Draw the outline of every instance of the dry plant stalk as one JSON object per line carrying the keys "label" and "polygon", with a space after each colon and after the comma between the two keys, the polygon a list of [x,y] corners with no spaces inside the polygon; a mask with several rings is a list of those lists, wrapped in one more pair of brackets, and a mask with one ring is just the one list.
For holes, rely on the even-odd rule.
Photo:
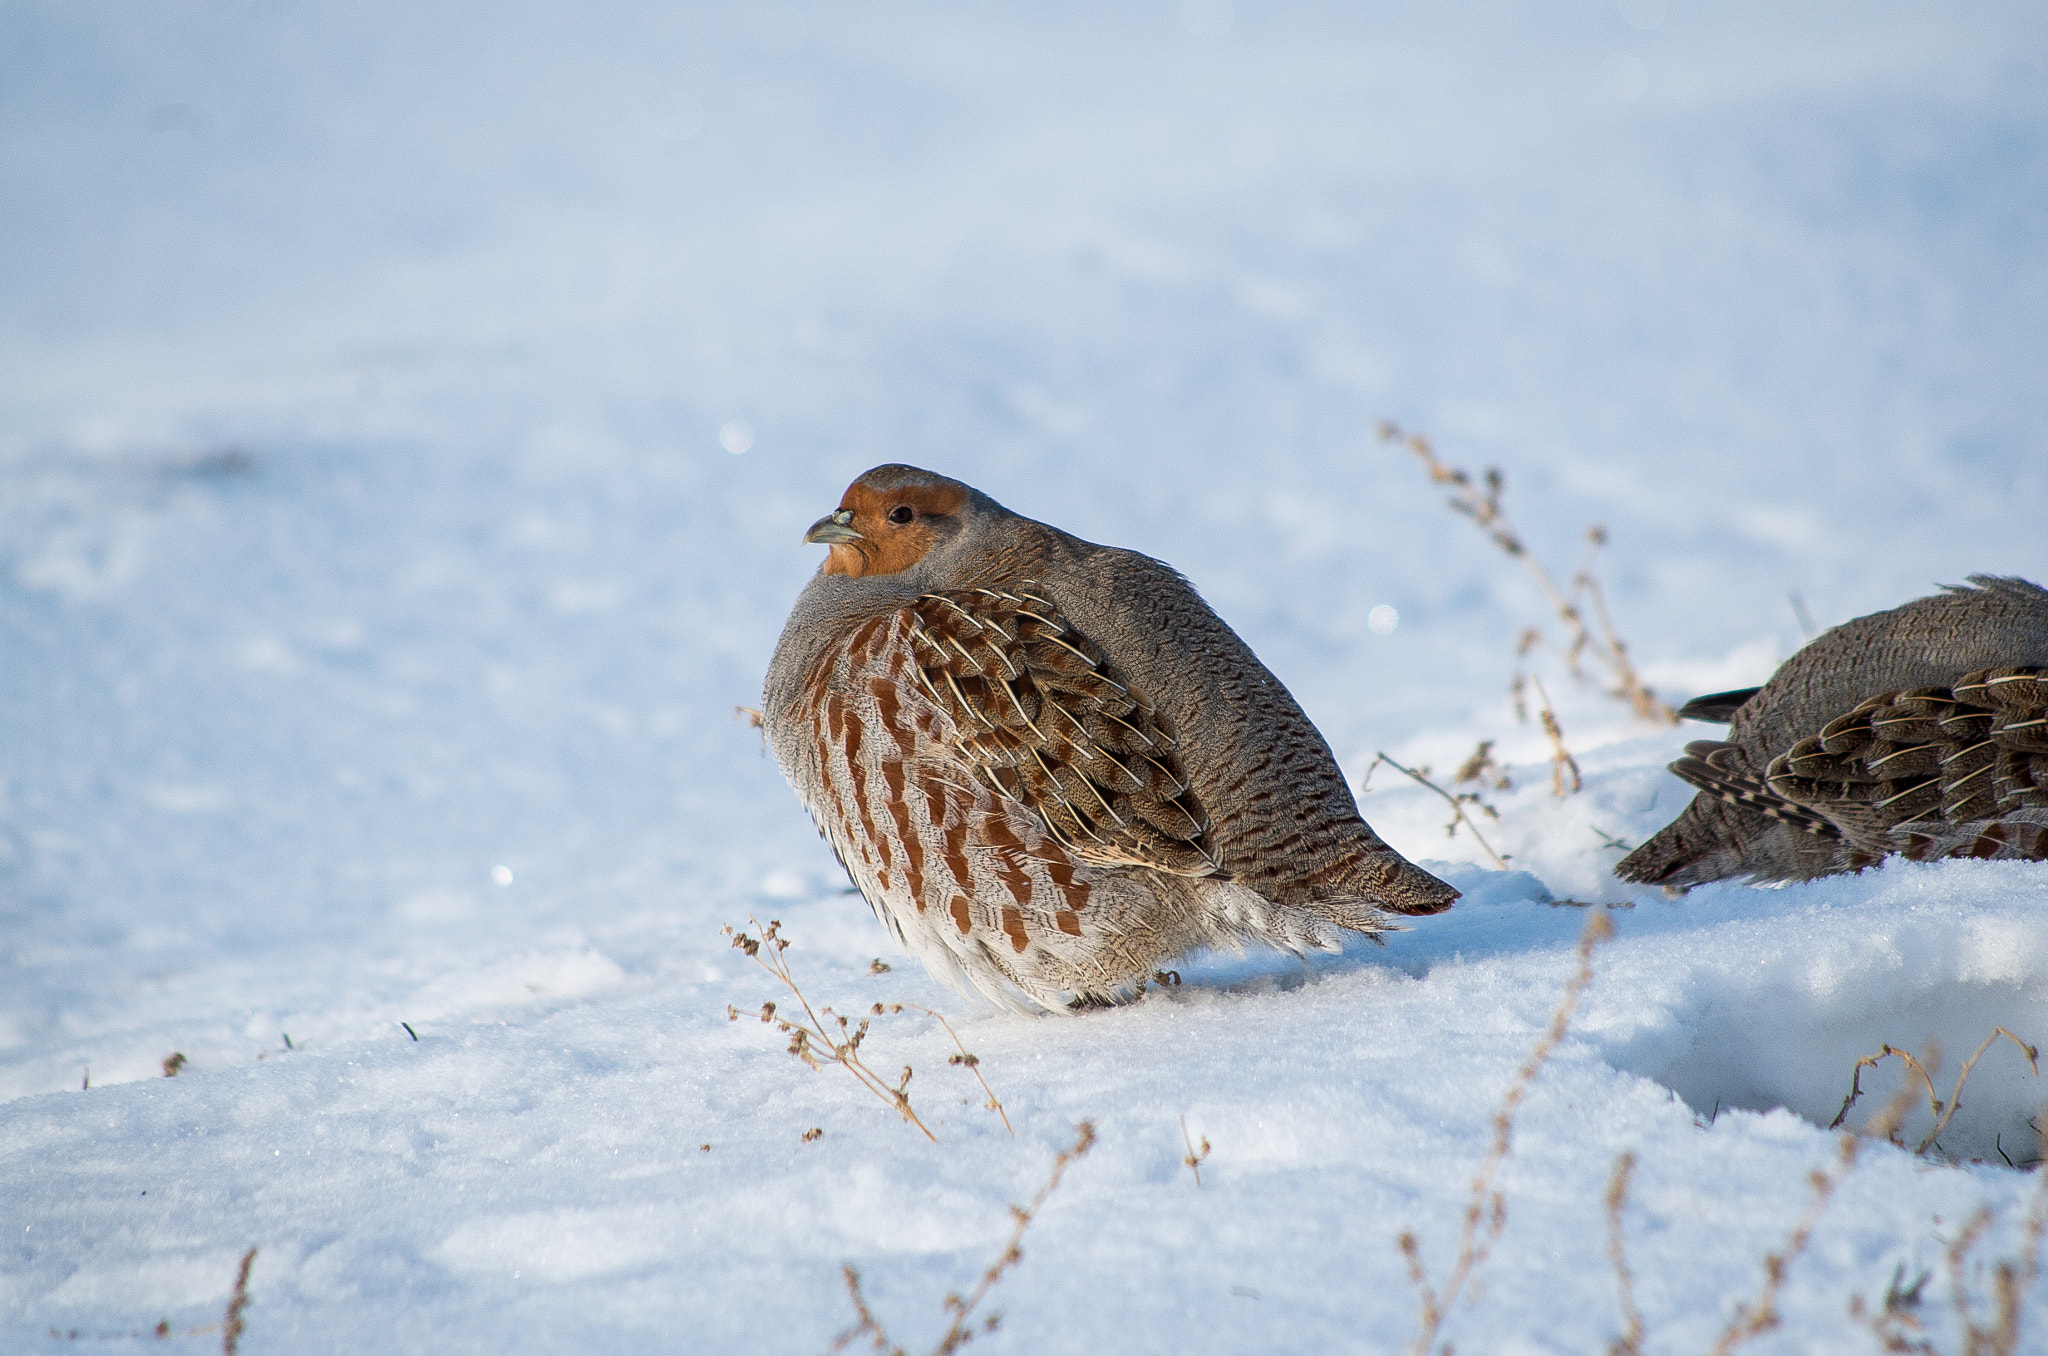
{"label": "dry plant stalk", "polygon": [[[1945,1251],[1944,1265],[1963,1342],[1960,1356],[2017,1356],[2024,1302],[2038,1276],[2040,1243],[2048,1218],[2048,1175],[2036,1169],[2036,1185],[2022,1216],[2019,1256],[2000,1259],[1993,1268],[1988,1325],[1977,1322],[1978,1302],[1968,1283],[1968,1257],[1995,1219],[1995,1212],[1987,1206],[1972,1217]],[[1922,1291],[1931,1274],[1923,1270],[1909,1286],[1904,1285],[1905,1268],[1901,1263],[1887,1289],[1881,1310],[1871,1314],[1860,1294],[1852,1297],[1848,1307],[1850,1317],[1869,1329],[1884,1351],[1912,1356],[1942,1356],[1941,1349],[1929,1338],[1915,1336],[1923,1330],[1918,1313]]]}
{"label": "dry plant stalk", "polygon": [[[1450,507],[1473,522],[1495,545],[1526,568],[1567,633],[1568,642],[1560,651],[1571,674],[1584,678],[1583,660],[1589,656],[1606,674],[1609,695],[1626,702],[1639,718],[1676,725],[1676,712],[1643,683],[1613,625],[1602,588],[1590,569],[1591,554],[1607,544],[1605,528],[1595,527],[1588,531],[1589,563],[1576,574],[1568,594],[1526,544],[1505,515],[1500,502],[1505,486],[1503,473],[1495,466],[1478,479],[1441,461],[1427,436],[1408,433],[1390,421],[1379,425],[1380,440],[1404,445],[1421,461],[1434,483],[1451,487]],[[1525,632],[1518,652],[1524,656],[1543,636],[1539,630]]]}
{"label": "dry plant stalk", "polygon": [[1517,1072],[1492,1119],[1493,1139],[1489,1155],[1473,1180],[1462,1224],[1459,1253],[1440,1291],[1431,1287],[1421,1262],[1419,1241],[1413,1231],[1403,1231],[1397,1242],[1420,1300],[1419,1331],[1410,1349],[1413,1356],[1429,1356],[1450,1311],[1503,1232],[1506,1218],[1504,1194],[1493,1184],[1511,1150],[1514,1119],[1533,1082],[1564,1037],[1593,975],[1593,955],[1599,943],[1613,937],[1613,925],[1605,911],[1590,914],[1577,948],[1578,964],[1544,1031]]}
{"label": "dry plant stalk", "polygon": [[[1860,1075],[1865,1068],[1873,1068],[1886,1057],[1898,1057],[1910,1074],[1917,1074],[1926,1090],[1931,1114],[1937,1117],[1934,1127],[1913,1152],[1923,1155],[1933,1145],[1959,1108],[1961,1092],[1976,1064],[2001,1035],[2012,1041],[2026,1057],[2034,1076],[2039,1076],[2038,1048],[2028,1044],[2002,1026],[1997,1026],[1963,1064],[1949,1099],[1945,1104],[1937,1095],[1931,1071],[1940,1067],[1938,1046],[1931,1042],[1925,1063],[1908,1052],[1885,1044],[1876,1055],[1859,1058],[1852,1072],[1852,1087],[1836,1117],[1827,1128],[1835,1129],[1843,1124],[1850,1109],[1861,1096]],[[1902,1089],[1910,1105],[1910,1088]],[[1884,1137],[1890,1138],[1893,1131],[1887,1131]]]}
{"label": "dry plant stalk", "polygon": [[977,1056],[967,1050],[948,1020],[936,1011],[917,1004],[894,1005],[922,1012],[938,1021],[955,1044],[957,1053],[948,1059],[949,1065],[965,1067],[977,1080],[986,1096],[984,1109],[995,1111],[1002,1120],[1006,1130],[1014,1139],[1014,1132],[1003,1105],[990,1088],[980,1070],[980,1062]]}
{"label": "dry plant stalk", "polygon": [[842,1266],[842,1277],[855,1311],[856,1323],[837,1337],[831,1349],[834,1353],[843,1351],[855,1340],[864,1335],[869,1337],[871,1349],[887,1356],[906,1356],[905,1349],[891,1342],[882,1324],[866,1301],[860,1283],[859,1273],[850,1263]]}
{"label": "dry plant stalk", "polygon": [[258,1249],[252,1246],[243,1256],[223,1322],[223,1356],[236,1356],[240,1339],[244,1330],[243,1314],[249,1302],[247,1288],[251,1268]]}
{"label": "dry plant stalk", "polygon": [[[978,1335],[972,1321],[976,1309],[1005,1274],[1022,1261],[1021,1242],[1026,1231],[1061,1182],[1068,1168],[1090,1151],[1097,1136],[1092,1122],[1084,1120],[1078,1124],[1075,1144],[1057,1154],[1050,1175],[1028,1206],[1010,1206],[1014,1227],[1006,1246],[982,1275],[976,1288],[965,1299],[956,1292],[946,1295],[943,1308],[955,1317],[930,1356],[950,1356]],[[904,1348],[891,1340],[885,1328],[866,1301],[857,1270],[849,1264],[841,1269],[857,1322],[836,1338],[831,1351],[842,1351],[864,1336],[872,1350],[885,1356],[907,1356]],[[1000,1313],[991,1313],[978,1328],[982,1336],[995,1331],[1000,1323]]]}
{"label": "dry plant stalk", "polygon": [[1453,779],[1454,785],[1473,783],[1498,791],[1512,789],[1512,782],[1507,772],[1492,757],[1493,740],[1481,740],[1473,753],[1459,768]]}
{"label": "dry plant stalk", "polygon": [[1549,698],[1539,679],[1531,677],[1542,704],[1540,712],[1541,725],[1552,745],[1552,787],[1554,796],[1561,799],[1582,789],[1580,769],[1564,743],[1560,724]]}
{"label": "dry plant stalk", "polygon": [[[723,930],[733,942],[785,986],[803,1008],[805,1019],[780,1017],[773,1001],[762,1005],[759,1018],[763,1023],[772,1022],[791,1039],[787,1052],[817,1071],[828,1063],[839,1065],[933,1141],[937,1139],[914,1111],[906,1090],[914,1072],[907,1064],[894,1086],[866,1065],[859,1055],[872,1017],[890,1009],[877,1002],[855,1027],[829,1007],[814,1011],[799,988],[782,954],[790,943],[779,935],[780,921],[772,920],[764,927],[750,915],[748,922],[762,934],[759,939],[727,927]],[[740,1013],[728,1005],[728,1018],[737,1021]]]}
{"label": "dry plant stalk", "polygon": [[[1852,1087],[1837,1115],[1827,1128],[1833,1130],[1842,1126],[1850,1109],[1861,1098],[1860,1075],[1865,1068],[1873,1068],[1885,1057],[1897,1057],[1902,1061],[1909,1074],[1918,1074],[1926,1088],[1933,1112],[1938,1115],[1942,1105],[1938,1098],[1928,1069],[1909,1052],[1884,1044],[1877,1055],[1858,1058],[1852,1070]],[[1903,1100],[1903,1109],[1909,1109],[1913,1099],[1909,1080],[1893,1101]],[[1938,1045],[1930,1043],[1929,1060],[1938,1065]],[[1890,1139],[1896,1132],[1896,1121],[1903,1119],[1901,1115],[1893,1118],[1893,1124],[1883,1137]]]}
{"label": "dry plant stalk", "polygon": [[1624,1331],[1609,1347],[1608,1356],[1641,1356],[1645,1332],[1644,1322],[1634,1297],[1632,1272],[1626,1259],[1623,1223],[1629,1187],[1638,1160],[1633,1152],[1625,1152],[1617,1158],[1610,1180],[1605,1199],[1609,1239],[1609,1257],[1616,1274],[1620,1305],[1624,1320]]}
{"label": "dry plant stalk", "polygon": [[1855,1135],[1841,1135],[1837,1164],[1829,1171],[1815,1170],[1809,1176],[1812,1193],[1809,1203],[1780,1250],[1766,1254],[1763,1260],[1765,1279],[1756,1300],[1740,1304],[1711,1351],[1711,1356],[1725,1356],[1738,1346],[1779,1326],[1782,1320],[1776,1301],[1790,1266],[1807,1247],[1816,1226],[1838,1186],[1855,1166],[1861,1142]]}
{"label": "dry plant stalk", "polygon": [[1201,1185],[1200,1166],[1211,1153],[1211,1144],[1205,1135],[1202,1139],[1199,1153],[1194,1147],[1187,1128],[1185,1114],[1179,1119],[1187,1154],[1181,1161],[1192,1170],[1198,1189]]}
{"label": "dry plant stalk", "polygon": [[[1992,1321],[1988,1327],[1977,1324],[1964,1268],[1969,1250],[1994,1218],[1990,1207],[1983,1208],[1948,1250],[1947,1260],[1953,1303],[1965,1337],[1964,1356],[2013,1356],[2018,1350],[2023,1303],[2038,1276],[2040,1246],[2048,1218],[2048,1170],[2035,1168],[2036,1184],[2023,1216],[2021,1249],[2018,1259],[2001,1259],[1994,1268],[1992,1287]],[[2048,1156],[2048,1136],[2043,1137],[2043,1152]]]}
{"label": "dry plant stalk", "polygon": [[209,1335],[217,1331],[223,1333],[223,1356],[236,1356],[244,1327],[243,1314],[249,1304],[248,1283],[251,1268],[258,1249],[252,1246],[242,1257],[223,1320],[182,1330],[173,1329],[166,1318],[150,1329],[121,1332],[86,1333],[77,1329],[61,1330],[53,1327],[47,1330],[50,1337],[57,1340],[125,1341],[147,1339],[165,1340]]}
{"label": "dry plant stalk", "polygon": [[[1452,810],[1452,817],[1446,824],[1446,837],[1453,837],[1461,824],[1469,830],[1473,838],[1492,860],[1497,869],[1508,870],[1507,858],[1493,849],[1480,832],[1476,824],[1466,812],[1466,805],[1476,805],[1490,817],[1498,819],[1498,813],[1475,792],[1452,793],[1438,786],[1427,777],[1428,768],[1419,770],[1408,768],[1380,751],[1362,779],[1361,791],[1368,788],[1373,771],[1382,763],[1392,767],[1445,800]],[[1466,767],[1473,766],[1469,759]]]}
{"label": "dry plant stalk", "polygon": [[1911,1353],[1915,1356],[1940,1356],[1939,1350],[1928,1340],[1915,1340],[1911,1335],[1921,1328],[1916,1312],[1921,1302],[1921,1293],[1932,1274],[1922,1269],[1909,1287],[1904,1282],[1905,1264],[1899,1263],[1886,1290],[1882,1310],[1871,1314],[1861,1294],[1852,1295],[1848,1304],[1848,1313],[1853,1320],[1869,1329],[1884,1351],[1894,1353]]}

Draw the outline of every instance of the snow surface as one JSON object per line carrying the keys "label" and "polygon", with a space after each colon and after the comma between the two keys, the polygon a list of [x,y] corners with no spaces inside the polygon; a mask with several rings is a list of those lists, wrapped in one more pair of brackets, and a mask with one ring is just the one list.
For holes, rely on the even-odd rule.
{"label": "snow surface", "polygon": [[[838,1268],[851,1262],[898,1339],[928,1347],[1084,1116],[1101,1134],[1027,1235],[988,1350],[1398,1351],[1416,1330],[1399,1233],[1441,1281],[1500,1097],[1556,1004],[1589,903],[1622,905],[1577,1022],[1519,1113],[1500,1243],[1444,1332],[1464,1352],[1598,1351],[1621,1331],[1602,1197],[1617,1154],[1640,1156],[1625,1229],[1652,1352],[1706,1350],[1804,1209],[1856,1056],[1938,1038],[1950,1068],[1995,1025],[2048,1038],[2048,874],[2016,863],[1907,864],[1793,889],[1625,890],[1606,869],[1685,802],[1662,764],[1700,730],[1653,731],[1546,668],[1586,789],[1554,800],[1541,737],[1505,701],[1514,636],[1544,616],[1535,593],[1372,428],[1384,416],[1433,434],[1453,462],[1507,467],[1509,507],[1541,555],[1569,571],[1596,522],[1615,615],[1654,684],[1674,697],[1759,681],[1800,642],[1799,605],[1825,626],[1983,571],[2047,577],[2048,24],[2035,4],[1176,5],[312,6],[17,2],[0,50],[0,1097],[0,1350],[71,1350],[47,1335],[216,1322],[242,1252],[257,1245],[244,1352],[821,1351],[851,1319]],[[1298,694],[1358,780],[1378,750],[1446,772],[1487,737],[1517,766],[1486,831],[1515,869],[1495,872],[1435,798],[1379,767],[1361,802],[1379,831],[1469,892],[1453,912],[1332,958],[1196,957],[1136,1006],[1068,1021],[987,1013],[893,955],[742,722],[788,602],[817,561],[795,539],[862,468],[900,458],[962,476],[1019,510],[1177,563]],[[2039,1086],[2009,1044],[1986,1053],[1940,1146],[1959,1166],[1873,1145],[1830,1203],[1755,1351],[1872,1351],[1844,1307],[1924,1268],[1932,1332],[1958,1347],[1942,1256],[1980,1205],[2000,1212],[1966,1279],[2015,1250]],[[948,1013],[1017,1125],[1007,1136],[930,1017],[880,1017],[867,1050],[880,1070],[908,1063],[933,1146],[837,1070],[808,1071],[749,1012],[780,993],[718,931],[778,917],[815,1003],[918,1002]],[[2048,1352],[2048,1282],[2036,1283],[2023,1347]],[[1182,1162],[1181,1118],[1213,1146],[1198,1186]]]}

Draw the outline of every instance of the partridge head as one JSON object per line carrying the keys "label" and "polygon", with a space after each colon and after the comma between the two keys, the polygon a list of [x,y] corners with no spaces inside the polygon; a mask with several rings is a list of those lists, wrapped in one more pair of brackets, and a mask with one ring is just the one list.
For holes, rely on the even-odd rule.
{"label": "partridge head", "polygon": [[914,467],[889,464],[864,473],[804,538],[829,547],[824,564],[799,596],[771,662],[762,705],[777,762],[879,918],[940,977],[1012,1006],[1059,1010],[1119,1001],[1165,962],[1196,947],[1263,942],[1293,951],[1336,948],[1347,931],[1371,936],[1397,926],[1392,916],[1440,912],[1458,893],[1401,857],[1366,825],[1327,745],[1287,691],[1173,568],[1134,552],[1096,545],[1011,512],[970,486]]}
{"label": "partridge head", "polygon": [[1681,888],[1730,877],[1783,882],[1860,869],[1895,853],[1917,860],[1953,856],[2048,860],[2048,592],[2022,579],[1972,575],[1972,588],[1956,588],[1832,628],[1795,654],[1763,686],[1699,698],[1680,710],[1682,716],[1732,725],[1727,740],[1693,742],[1670,770],[1700,789],[1679,817],[1616,866],[1622,879]]}

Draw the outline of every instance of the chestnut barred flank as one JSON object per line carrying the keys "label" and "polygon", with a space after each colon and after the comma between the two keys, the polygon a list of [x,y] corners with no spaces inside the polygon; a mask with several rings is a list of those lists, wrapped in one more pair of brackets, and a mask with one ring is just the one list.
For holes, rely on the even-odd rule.
{"label": "chestnut barred flank", "polygon": [[1692,743],[1671,770],[1702,792],[1680,818],[1616,867],[1624,879],[1685,885],[1734,876],[1794,880],[1864,867],[1895,853],[1917,861],[1945,857],[2048,860],[2048,592],[2022,580],[1973,576],[1977,589],[1954,590],[1836,628],[1800,652],[1763,688],[1699,699],[1682,714],[1733,722],[1729,741]]}
{"label": "chestnut barred flank", "polygon": [[798,600],[770,668],[762,710],[777,760],[877,916],[940,976],[1009,1004],[1064,1010],[1127,998],[1167,961],[1195,947],[1263,942],[1297,951],[1335,947],[1344,931],[1373,935],[1395,925],[1390,914],[1430,914],[1448,906],[1457,893],[1401,858],[1365,825],[1325,743],[1282,686],[1176,572],[1141,555],[1093,545],[1012,513],[967,486],[911,467],[873,469],[806,536],[832,553]]}

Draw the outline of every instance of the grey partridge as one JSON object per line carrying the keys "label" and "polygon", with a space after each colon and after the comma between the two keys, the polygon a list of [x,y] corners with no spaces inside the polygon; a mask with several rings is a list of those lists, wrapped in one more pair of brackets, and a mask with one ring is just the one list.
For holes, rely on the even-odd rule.
{"label": "grey partridge", "polygon": [[1011,512],[967,485],[911,466],[886,465],[863,474],[804,538],[830,547],[824,564],[798,597],[768,671],[762,710],[778,763],[856,885],[891,933],[942,979],[1019,1010],[1086,1008],[1127,999],[1159,965],[1196,947],[1262,942],[1292,951],[1336,948],[1345,931],[1373,935],[1397,926],[1390,915],[1438,913],[1458,892],[1403,859],[1366,825],[1326,743],[1284,687],[1172,567],[1134,552],[1092,544]]}
{"label": "grey partridge", "polygon": [[1733,725],[1727,740],[1694,742],[1670,769],[1700,790],[1679,817],[1619,863],[1615,873],[1626,880],[1680,887],[1740,876],[1764,882],[1799,880],[1863,868],[1895,852],[1916,860],[1951,857],[2048,859],[2048,592],[2023,579],[1972,575],[1973,588],[1955,588],[1835,627],[1800,650],[1761,687],[1697,698],[1678,714]]}

